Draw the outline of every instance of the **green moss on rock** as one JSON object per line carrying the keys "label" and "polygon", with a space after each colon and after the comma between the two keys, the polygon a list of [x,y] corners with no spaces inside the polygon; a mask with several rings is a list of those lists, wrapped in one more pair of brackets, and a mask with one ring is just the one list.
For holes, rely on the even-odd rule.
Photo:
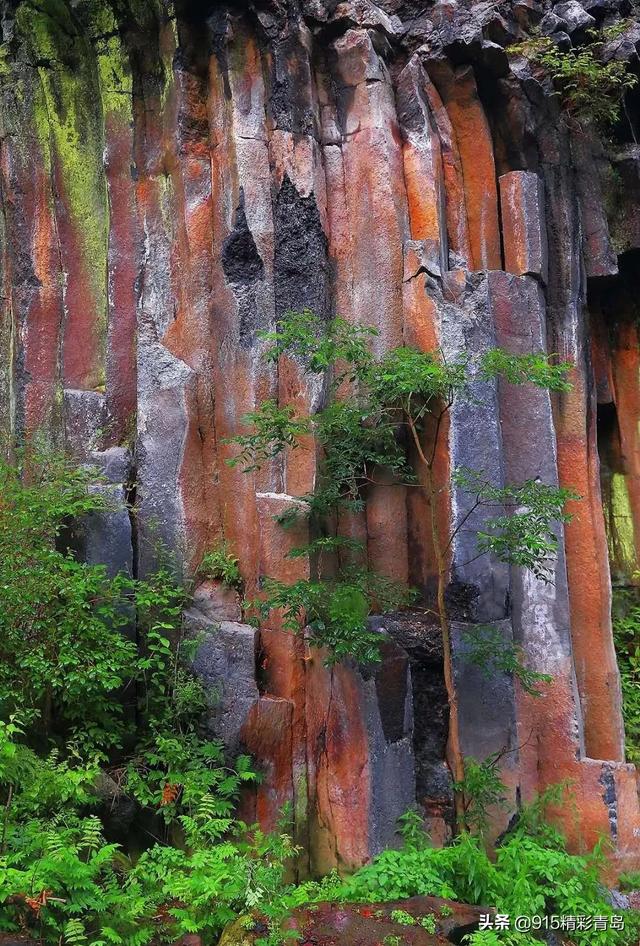
{"label": "green moss on rock", "polygon": [[100,336],[105,340],[107,315],[107,262],[109,231],[108,201],[103,163],[104,131],[99,74],[93,49],[86,36],[79,32],[71,12],[62,0],[49,0],[39,3],[29,1],[21,3],[16,15],[16,27],[38,70],[41,91],[34,98],[34,123],[44,153],[50,150],[51,166],[64,206],[77,234],[78,248],[91,293],[86,305],[94,315]]}
{"label": "green moss on rock", "polygon": [[624,575],[631,576],[637,571],[637,557],[631,507],[626,478],[623,473],[613,473],[610,480],[608,509],[606,518],[609,553],[613,568]]}

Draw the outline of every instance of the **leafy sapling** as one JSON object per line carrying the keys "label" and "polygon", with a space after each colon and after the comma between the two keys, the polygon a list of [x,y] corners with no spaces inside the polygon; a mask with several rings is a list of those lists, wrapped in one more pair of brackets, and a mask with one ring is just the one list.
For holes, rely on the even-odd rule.
{"label": "leafy sapling", "polygon": [[395,922],[407,926],[413,926],[417,925],[417,921],[412,915],[401,909],[395,909],[391,911],[390,918]]}
{"label": "leafy sapling", "polygon": [[421,926],[429,933],[434,934],[436,933],[436,922],[435,918],[432,914],[422,917],[419,922]]}
{"label": "leafy sapling", "polygon": [[538,579],[546,582],[551,580],[557,547],[556,524],[568,522],[571,517],[565,512],[566,502],[580,498],[573,490],[542,483],[536,480],[528,480],[518,485],[498,487],[488,483],[480,472],[459,467],[452,475],[452,482],[474,497],[474,502],[453,531],[456,535],[477,508],[496,509],[500,513],[489,518],[485,527],[476,533],[478,557],[489,552],[502,562],[531,570]]}
{"label": "leafy sapling", "polygon": [[[503,378],[513,384],[529,384],[549,390],[566,391],[569,366],[541,352],[517,355],[495,348],[474,359],[465,353],[447,362],[439,351],[423,352],[405,345],[374,358],[369,344],[374,331],[351,326],[339,318],[324,324],[308,311],[285,314],[276,332],[264,336],[271,344],[267,357],[273,361],[283,355],[298,357],[308,373],[328,376],[327,404],[315,414],[299,418],[291,409],[268,402],[245,419],[250,430],[232,439],[238,454],[228,462],[251,472],[286,449],[297,449],[301,436],[313,435],[321,449],[315,489],[288,516],[288,524],[306,511],[312,538],[308,546],[291,554],[307,554],[316,562],[317,578],[290,586],[266,580],[257,610],[263,620],[273,608],[285,609],[289,629],[298,631],[307,616],[314,644],[331,648],[336,660],[350,654],[358,659],[373,659],[380,642],[367,631],[367,617],[376,601],[371,592],[372,577],[354,579],[339,566],[329,579],[323,573],[322,555],[329,550],[340,554],[341,538],[334,539],[336,515],[342,510],[353,512],[364,508],[368,491],[381,483],[425,490],[428,503],[437,582],[436,607],[444,644],[446,682],[450,706],[450,755],[456,781],[463,779],[463,765],[457,737],[457,703],[453,679],[449,618],[445,594],[449,577],[451,548],[459,531],[469,527],[470,514],[481,507],[491,512],[477,536],[477,557],[490,554],[502,562],[529,569],[541,580],[550,580],[557,543],[555,525],[566,520],[565,503],[575,495],[570,491],[534,481],[504,487],[487,481],[483,471],[459,470],[453,473],[453,483],[475,496],[470,509],[445,532],[438,509],[446,484],[437,481],[438,450],[450,410],[456,401],[469,399],[471,381]],[[538,680],[522,671],[518,675],[531,686]],[[514,672],[520,663],[502,660]]]}
{"label": "leafy sapling", "polygon": [[501,779],[498,764],[504,752],[497,752],[480,762],[466,757],[464,766],[465,774],[463,780],[454,784],[454,788],[461,800],[459,815],[460,825],[464,830],[474,832],[481,836],[485,834],[490,824],[491,809],[504,807],[506,802],[506,787]]}
{"label": "leafy sapling", "polygon": [[462,635],[466,647],[465,656],[468,662],[478,667],[490,680],[497,671],[515,677],[525,692],[533,696],[541,695],[540,685],[551,682],[552,676],[533,670],[525,665],[521,649],[511,641],[505,639],[499,629],[494,625],[474,625],[466,628]]}

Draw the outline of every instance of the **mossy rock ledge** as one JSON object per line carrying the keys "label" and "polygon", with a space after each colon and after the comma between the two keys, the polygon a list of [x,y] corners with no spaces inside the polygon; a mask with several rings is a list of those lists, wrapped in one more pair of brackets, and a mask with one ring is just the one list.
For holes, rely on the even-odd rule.
{"label": "mossy rock ledge", "polygon": [[[465,936],[478,928],[481,915],[494,912],[489,908],[472,906],[434,897],[419,896],[402,901],[374,904],[317,903],[298,907],[284,925],[285,929],[298,931],[300,938],[294,941],[301,946],[382,946],[389,943],[398,946],[444,946],[451,943],[460,944]],[[223,933],[218,946],[253,946],[259,938],[266,935],[266,925],[257,915],[250,926],[247,917],[242,917],[230,924]],[[435,933],[429,932],[420,922],[431,916],[435,923]],[[402,923],[393,913],[401,910],[407,917]],[[408,917],[413,917],[414,923],[410,923]]]}

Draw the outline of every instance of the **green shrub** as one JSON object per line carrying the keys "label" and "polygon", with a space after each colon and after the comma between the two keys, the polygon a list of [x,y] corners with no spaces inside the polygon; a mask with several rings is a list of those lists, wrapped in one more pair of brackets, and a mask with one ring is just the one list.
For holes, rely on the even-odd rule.
{"label": "green shrub", "polygon": [[535,37],[523,43],[511,46],[508,51],[515,55],[523,55],[543,68],[552,79],[565,111],[570,117],[581,123],[591,123],[604,132],[619,119],[625,92],[636,85],[637,77],[630,69],[626,61],[612,58],[605,62],[602,53],[606,43],[624,31],[627,26],[623,23],[599,31],[594,29],[587,31],[588,40],[587,44],[562,51],[551,37]]}
{"label": "green shrub", "polygon": [[454,790],[460,794],[462,811],[460,817],[461,826],[466,830],[473,831],[482,836],[489,829],[491,809],[504,808],[506,801],[505,786],[501,779],[498,765],[503,753],[495,753],[487,759],[479,762],[471,758],[465,758],[465,775],[462,781],[454,784]]}
{"label": "green shrub", "polygon": [[[278,520],[284,528],[301,518],[307,519],[312,540],[306,547],[291,550],[290,555],[308,557],[313,580],[290,585],[267,578],[261,586],[261,601],[250,603],[261,620],[267,620],[271,611],[285,609],[287,628],[296,633],[306,622],[311,629],[311,644],[329,649],[331,661],[351,656],[360,661],[376,660],[382,638],[367,631],[367,617],[374,608],[406,606],[415,596],[387,580],[386,602],[372,588],[385,580],[372,574],[354,576],[344,561],[344,551],[357,552],[354,541],[332,534],[339,511],[363,511],[369,490],[379,484],[410,485],[424,490],[432,518],[431,529],[438,574],[438,610],[445,646],[445,678],[450,664],[448,628],[444,591],[450,569],[446,551],[471,514],[465,515],[443,536],[436,510],[441,488],[435,484],[433,467],[444,419],[455,400],[468,398],[471,381],[504,378],[512,384],[527,384],[558,391],[568,390],[567,365],[541,353],[515,355],[496,348],[474,360],[464,354],[447,363],[440,352],[401,346],[376,359],[370,347],[376,330],[354,326],[339,317],[325,323],[308,310],[284,313],[276,332],[262,334],[270,345],[265,357],[275,363],[282,354],[300,359],[308,373],[328,375],[328,398],[322,409],[302,417],[291,407],[268,401],[242,419],[247,430],[227,441],[235,446],[235,455],[226,462],[250,474],[285,451],[301,448],[312,435],[320,448],[315,488]],[[485,482],[482,473],[462,469],[455,473],[455,482],[476,497],[472,509],[482,505],[503,509],[506,514],[487,519],[486,530],[478,534],[478,555],[489,553],[506,562],[531,569],[537,577],[547,581],[557,545],[553,524],[566,519],[564,507],[572,492],[532,481],[510,487],[497,487]],[[532,690],[539,675],[526,671],[514,660],[523,682]],[[326,568],[324,556],[334,553],[330,568]]]}
{"label": "green shrub", "polygon": [[[435,848],[421,842],[417,845],[406,840],[402,850],[386,850],[350,877],[342,879],[336,875],[320,884],[300,885],[291,899],[295,901],[330,899],[358,902],[381,902],[419,896],[436,896],[479,905],[494,906],[498,912],[514,918],[521,915],[612,916],[616,912],[604,898],[600,875],[604,862],[602,846],[598,845],[591,854],[583,856],[568,854],[563,836],[544,821],[544,810],[550,800],[557,802],[561,788],[554,788],[522,811],[518,824],[504,837],[491,857],[480,838],[465,831],[447,847]],[[583,931],[568,934],[568,941],[583,946],[635,946],[640,932],[640,914],[626,912],[625,930]],[[539,939],[528,933],[484,931],[472,935],[470,942],[476,945],[537,946]]]}
{"label": "green shrub", "polygon": [[367,629],[367,618],[373,612],[388,611],[408,604],[414,599],[414,593],[397,583],[363,569],[345,568],[338,579],[321,581],[301,580],[291,584],[267,578],[262,583],[263,598],[246,603],[247,611],[266,621],[273,609],[281,609],[284,616],[284,627],[295,634],[304,622],[310,631],[310,640],[313,645],[328,649],[327,661],[329,665],[350,657],[361,663],[372,663],[379,660],[381,634]]}
{"label": "green shrub", "polygon": [[[102,567],[78,563],[65,547],[66,526],[76,517],[103,508],[101,498],[87,489],[96,473],[77,470],[61,457],[33,453],[25,467],[0,464],[0,871],[0,931],[31,933],[46,943],[74,946],[142,946],[147,943],[172,942],[184,934],[198,932],[212,943],[228,920],[255,907],[270,920],[264,943],[279,942],[286,863],[296,852],[285,830],[272,838],[235,820],[235,805],[242,785],[257,780],[246,756],[230,764],[220,743],[202,738],[198,729],[207,696],[187,666],[197,643],[184,637],[181,617],[187,596],[165,569],[140,582],[123,575],[110,578]],[[120,847],[104,838],[105,784],[113,797],[135,803],[136,819],[133,832],[148,839],[135,864]],[[136,643],[121,634],[125,625],[136,625]]]}
{"label": "green shrub", "polygon": [[197,570],[198,576],[202,579],[217,579],[234,588],[240,588],[242,584],[242,577],[240,572],[238,559],[230,551],[227,544],[224,540],[218,547],[206,553],[203,557]]}
{"label": "green shrub", "polygon": [[[269,838],[256,829],[250,830],[232,818],[231,808],[241,782],[255,778],[245,762],[235,771],[223,765],[218,755],[201,767],[210,777],[187,778],[178,799],[159,801],[154,777],[145,793],[135,786],[150,812],[163,806],[169,821],[180,826],[183,839],[179,846],[155,842],[133,864],[117,844],[106,844],[99,816],[81,812],[99,801],[91,792],[85,771],[78,788],[79,769],[69,771],[57,781],[56,813],[48,813],[37,804],[24,781],[41,763],[35,758],[22,758],[22,775],[14,759],[34,754],[15,742],[16,732],[7,732],[7,726],[0,729],[0,757],[14,760],[0,770],[0,786],[5,794],[10,780],[14,791],[5,810],[0,857],[0,931],[34,930],[46,943],[73,942],[135,946],[151,942],[171,942],[183,934],[198,932],[212,943],[226,923],[248,909],[257,908],[277,926],[284,912],[283,901],[285,861],[296,853],[286,833]],[[194,759],[188,766],[193,777]]]}
{"label": "green shrub", "polygon": [[420,924],[427,932],[434,934],[436,933],[436,924],[435,917],[432,915],[421,917]]}
{"label": "green shrub", "polygon": [[113,694],[128,684],[137,674],[137,649],[121,632],[131,617],[126,603],[133,586],[126,576],[109,579],[103,567],[78,563],[69,552],[57,548],[65,525],[77,516],[102,508],[104,503],[96,493],[89,493],[90,472],[75,469],[59,457],[31,456],[28,480],[22,477],[23,469],[0,463],[0,672],[0,711],[5,719],[17,712],[23,720],[38,721],[38,730],[48,738],[52,736],[54,719],[58,734],[68,743],[90,740],[93,749],[103,752],[118,743],[123,737],[124,722],[121,701],[113,699]]}

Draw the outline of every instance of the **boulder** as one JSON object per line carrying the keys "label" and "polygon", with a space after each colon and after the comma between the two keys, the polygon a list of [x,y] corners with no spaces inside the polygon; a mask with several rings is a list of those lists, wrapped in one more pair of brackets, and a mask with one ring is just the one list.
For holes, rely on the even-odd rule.
{"label": "boulder", "polygon": [[[489,908],[477,907],[433,897],[419,896],[400,901],[377,904],[354,904],[318,903],[298,907],[284,923],[284,928],[298,933],[300,946],[377,946],[381,943],[397,942],[403,946],[445,946],[449,943],[460,943],[466,935],[477,929],[481,916],[492,913]],[[254,946],[256,940],[266,934],[266,925],[259,916],[241,918],[229,925],[223,933],[218,946]],[[435,925],[435,932],[430,932],[421,922]],[[395,911],[402,912],[404,922],[399,922]]]}
{"label": "boulder", "polygon": [[513,12],[515,18],[521,27],[528,29],[540,23],[543,16],[543,6],[535,0],[519,0],[519,2],[514,3]]}
{"label": "boulder", "polygon": [[547,36],[557,32],[562,31],[566,28],[566,24],[564,20],[554,12],[548,11],[539,23],[539,32],[543,35]]}
{"label": "boulder", "polygon": [[553,34],[553,39],[556,45],[562,52],[566,52],[571,49],[573,45],[570,37],[568,33],[562,30]]}
{"label": "boulder", "polygon": [[604,16],[615,8],[616,4],[616,0],[583,0],[582,5],[587,12],[597,18]]}
{"label": "boulder", "polygon": [[566,24],[566,32],[570,35],[576,32],[595,26],[596,21],[594,17],[589,14],[577,0],[566,0],[566,2],[559,3],[553,8],[553,12],[563,20]]}

